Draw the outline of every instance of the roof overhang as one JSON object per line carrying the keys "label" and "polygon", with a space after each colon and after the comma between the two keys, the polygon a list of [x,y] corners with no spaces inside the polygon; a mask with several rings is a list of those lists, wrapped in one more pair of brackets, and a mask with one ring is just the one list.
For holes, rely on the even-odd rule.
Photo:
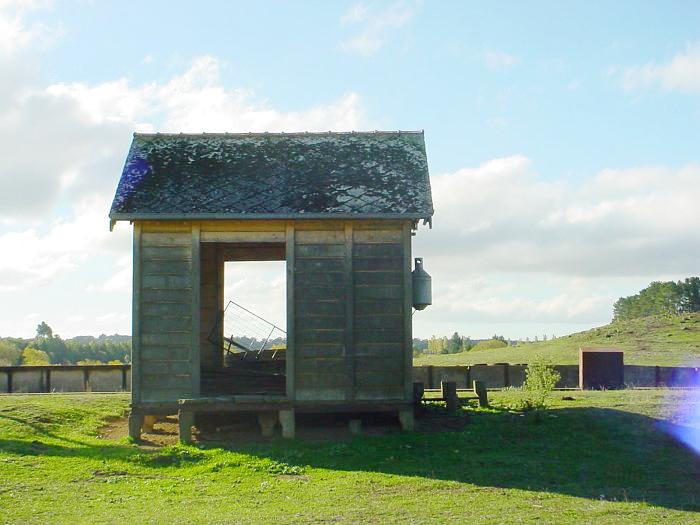
{"label": "roof overhang", "polygon": [[113,213],[109,214],[110,222],[110,232],[118,221],[183,221],[222,220],[403,220],[416,222],[422,220],[432,228],[432,215],[427,216],[421,213],[370,213],[366,214],[350,213],[312,213],[268,214],[234,213],[227,214],[213,213],[134,213]]}

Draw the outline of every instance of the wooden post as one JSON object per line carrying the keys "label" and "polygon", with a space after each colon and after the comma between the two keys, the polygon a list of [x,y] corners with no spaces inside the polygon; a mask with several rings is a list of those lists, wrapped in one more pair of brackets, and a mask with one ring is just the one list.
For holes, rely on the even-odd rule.
{"label": "wooden post", "polygon": [[475,395],[479,398],[479,407],[488,407],[488,403],[487,390],[484,381],[473,380],[473,388]]}
{"label": "wooden post", "polygon": [[510,382],[509,365],[508,363],[502,363],[503,369],[504,375],[503,373],[504,378],[503,382],[505,387],[509,387],[511,386]]}
{"label": "wooden post", "polygon": [[452,381],[442,381],[441,383],[442,395],[446,403],[448,412],[453,413],[457,411],[458,407],[458,398],[457,393],[456,382]]}
{"label": "wooden post", "polygon": [[405,409],[400,410],[398,414],[400,425],[401,423],[402,430],[407,431],[414,431],[414,412],[412,406],[411,408]]}
{"label": "wooden post", "polygon": [[132,409],[128,421],[128,426],[129,436],[136,441],[140,441],[141,437],[141,433],[144,419],[144,415]]}
{"label": "wooden post", "polygon": [[279,410],[279,420],[282,427],[282,436],[285,438],[290,438],[290,439],[295,437],[295,413],[294,409],[289,409],[285,410]]}
{"label": "wooden post", "polygon": [[[295,273],[295,224],[291,221],[286,223],[285,229],[285,248],[287,291],[286,295],[287,311],[286,329],[287,333],[287,338],[285,356],[285,372],[286,394],[291,401],[295,398],[295,304],[294,291],[295,285],[294,281]],[[280,412],[280,423],[283,416]]]}
{"label": "wooden post", "polygon": [[351,419],[349,422],[349,427],[351,434],[356,435],[362,434],[361,433],[361,427],[362,429],[361,420],[359,419]]}
{"label": "wooden post", "polygon": [[190,411],[184,410],[181,408],[178,412],[179,434],[179,439],[180,443],[187,444],[192,443],[192,427],[194,423],[194,413]]}
{"label": "wooden post", "polygon": [[48,367],[45,371],[46,375],[45,380],[45,391],[48,393],[52,392],[51,391],[51,371]]}
{"label": "wooden post", "polygon": [[412,223],[407,221],[403,225],[403,292],[404,344],[404,399],[408,401],[412,400],[413,392],[413,355],[412,316],[413,305],[412,276],[412,255],[411,251],[412,243]]}
{"label": "wooden post", "polygon": [[123,392],[127,391],[127,367],[122,365],[121,372],[122,378],[121,376],[122,383],[121,387]]}
{"label": "wooden post", "polygon": [[199,396],[201,387],[200,372],[201,362],[201,346],[200,342],[201,334],[200,318],[201,312],[201,257],[200,234],[200,224],[193,224],[191,235],[191,285],[192,289],[191,308],[191,326],[192,334],[190,354],[191,372],[191,391],[193,396]]}
{"label": "wooden post", "polygon": [[346,400],[354,400],[356,396],[356,365],[354,335],[354,317],[355,313],[354,296],[353,255],[353,223],[348,221],[344,225],[345,247],[344,269],[345,275],[345,370],[350,380],[349,385],[346,391]]}
{"label": "wooden post", "polygon": [[420,406],[425,392],[424,383],[420,382],[413,382],[413,400],[416,407]]}
{"label": "wooden post", "polygon": [[85,368],[83,371],[84,379],[84,391],[87,392],[92,392],[92,389],[90,381],[90,372],[89,368]]}
{"label": "wooden post", "polygon": [[132,403],[139,403],[141,399],[140,357],[141,339],[141,284],[142,280],[141,271],[141,224],[138,222],[134,222],[133,235],[133,264],[132,291],[132,340],[131,363],[131,395]]}
{"label": "wooden post", "polygon": [[157,420],[157,417],[153,415],[145,415],[147,416],[143,416],[142,431],[148,433],[152,433],[154,428],[154,425]]}
{"label": "wooden post", "polygon": [[259,425],[260,425],[262,436],[267,437],[274,437],[274,429],[278,419],[278,416],[276,412],[269,412],[259,412],[257,416]]}
{"label": "wooden post", "polygon": [[13,374],[11,370],[7,370],[7,393],[12,393],[13,389]]}

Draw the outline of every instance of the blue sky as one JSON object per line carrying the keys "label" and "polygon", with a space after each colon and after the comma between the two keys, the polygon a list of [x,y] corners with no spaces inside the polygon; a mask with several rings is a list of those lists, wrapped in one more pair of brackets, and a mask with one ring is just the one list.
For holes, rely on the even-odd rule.
{"label": "blue sky", "polygon": [[[31,335],[37,322],[44,319],[63,335],[130,332],[129,228],[122,224],[111,236],[105,229],[107,210],[133,130],[186,131],[425,129],[436,207],[433,231],[421,229],[416,239],[416,255],[423,255],[435,281],[435,306],[414,316],[416,335],[459,332],[479,338],[497,333],[516,338],[566,333],[609,321],[613,299],[635,292],[650,281],[697,274],[700,179],[700,6],[695,2],[299,2],[198,2],[115,2],[6,0],[0,6],[0,148],[6,161],[0,166],[0,251],[13,254],[0,263],[0,335]],[[271,279],[263,270],[252,270],[248,280],[230,285],[251,294]],[[279,318],[279,308],[264,313]]]}

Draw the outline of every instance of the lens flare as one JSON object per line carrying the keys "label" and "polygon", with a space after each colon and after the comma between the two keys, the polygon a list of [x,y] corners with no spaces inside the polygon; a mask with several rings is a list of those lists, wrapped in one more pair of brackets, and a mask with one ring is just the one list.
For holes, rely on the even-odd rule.
{"label": "lens flare", "polygon": [[680,396],[672,396],[676,405],[673,410],[670,422],[662,423],[661,428],[677,440],[693,450],[696,454],[700,455],[700,368],[686,368],[688,377],[684,378],[684,381],[672,382],[676,384],[683,384],[686,388],[680,391],[675,391],[676,395],[680,392]]}

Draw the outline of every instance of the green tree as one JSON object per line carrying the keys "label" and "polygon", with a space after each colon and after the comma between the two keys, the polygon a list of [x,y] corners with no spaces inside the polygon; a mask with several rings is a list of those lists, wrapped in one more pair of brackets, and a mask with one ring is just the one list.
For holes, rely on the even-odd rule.
{"label": "green tree", "polygon": [[42,365],[46,365],[50,364],[48,355],[44,352],[38,349],[30,347],[26,347],[22,353],[22,359],[21,361],[23,366]]}
{"label": "green tree", "polygon": [[18,365],[21,359],[22,351],[13,344],[8,341],[0,340],[0,366],[9,366]]}
{"label": "green tree", "polygon": [[53,331],[49,325],[43,321],[37,326],[36,333],[37,338],[47,338],[49,339],[53,337]]}
{"label": "green tree", "polygon": [[462,347],[462,337],[457,333],[459,332],[455,332],[452,336],[447,342],[445,350],[446,353],[451,354],[457,353],[461,351]]}

